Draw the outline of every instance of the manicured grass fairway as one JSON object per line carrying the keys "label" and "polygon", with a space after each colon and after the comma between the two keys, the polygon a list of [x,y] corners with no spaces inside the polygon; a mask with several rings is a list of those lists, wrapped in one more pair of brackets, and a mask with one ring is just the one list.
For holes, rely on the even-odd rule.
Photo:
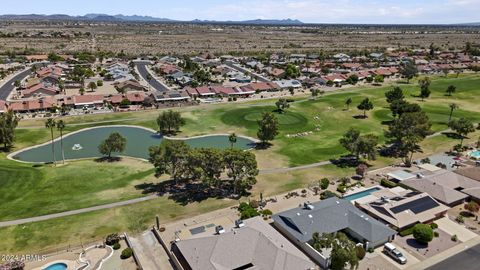
{"label": "manicured grass fairway", "polygon": [[34,167],[11,161],[0,160],[0,210],[0,221],[22,218],[47,214],[82,208],[100,204],[104,204],[143,196],[142,191],[135,188],[134,184],[149,180],[158,181],[152,176],[153,170],[148,165],[138,161],[130,160],[115,164],[99,163],[92,161],[80,161],[56,168],[48,166],[40,167]]}
{"label": "manicured grass fairway", "polygon": [[[67,166],[54,168],[47,166],[37,168],[27,165],[5,160],[5,155],[0,155],[0,220],[14,219],[80,208],[142,196],[141,191],[134,188],[137,184],[160,181],[154,178],[149,164],[131,160],[116,164],[101,164],[90,161],[70,162]],[[261,168],[273,168],[307,164],[338,157],[346,152],[337,141],[349,127],[358,127],[362,132],[377,134],[383,141],[383,131],[387,127],[381,123],[392,119],[383,94],[390,86],[372,88],[341,90],[313,100],[298,97],[286,114],[277,114],[280,124],[280,134],[270,149],[255,152]],[[103,236],[111,232],[143,230],[152,223],[158,213],[164,221],[184,216],[205,212],[235,204],[231,201],[208,200],[183,207],[165,198],[126,207],[30,224],[0,229],[0,249],[12,252],[34,251],[48,247],[82,241]],[[417,84],[400,85],[408,94],[409,101],[419,103],[432,120],[434,131],[446,130],[449,111],[448,104],[455,101],[461,108],[455,112],[454,117],[465,117],[480,123],[480,75],[466,75],[459,78],[435,78],[431,85],[432,96],[424,102],[413,96],[419,93]],[[179,136],[186,136],[232,132],[255,137],[257,129],[256,121],[263,112],[275,110],[274,100],[261,100],[247,103],[193,107],[179,109],[188,122]],[[323,177],[337,177],[351,174],[353,169],[339,169],[333,165],[319,168],[260,176],[252,194],[257,195],[261,192],[267,195],[273,195],[304,186]],[[159,111],[97,115],[66,118],[67,124],[81,124],[67,127],[67,133],[87,127],[114,124],[138,125],[155,128],[155,118]],[[17,130],[17,149],[44,142],[49,140],[49,131],[43,127],[43,120],[21,121],[20,126],[31,128]],[[446,150],[459,141],[440,135],[426,140],[423,144],[424,155]],[[360,120],[352,117],[362,113],[355,108],[364,97],[370,97],[376,108],[368,113],[369,118]],[[449,84],[457,85],[457,91],[452,98],[444,96],[445,90]],[[285,134],[293,134],[307,131],[315,131],[312,135],[300,138],[287,138]],[[393,160],[379,157],[372,165],[377,168],[393,162]],[[350,97],[354,100],[349,110],[345,110],[344,101]],[[478,132],[470,136],[470,142],[478,138]],[[99,121],[108,123],[92,123]]]}

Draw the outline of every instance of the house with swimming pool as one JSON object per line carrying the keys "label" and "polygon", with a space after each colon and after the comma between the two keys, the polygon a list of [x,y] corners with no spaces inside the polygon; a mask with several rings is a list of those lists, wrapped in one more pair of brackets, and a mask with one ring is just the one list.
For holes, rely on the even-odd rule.
{"label": "house with swimming pool", "polygon": [[329,256],[319,252],[312,247],[312,238],[314,233],[335,233],[341,231],[347,234],[352,240],[363,245],[366,249],[378,247],[394,239],[396,232],[384,224],[373,218],[355,207],[350,201],[333,197],[328,199],[313,203],[305,203],[302,207],[295,208],[273,215],[273,226],[297,246],[307,254],[317,263],[324,267],[328,267],[329,263]]}
{"label": "house with swimming pool", "polygon": [[426,193],[405,189],[401,187],[396,187],[389,189],[383,189],[373,192],[369,195],[355,201],[355,205],[362,210],[393,228],[401,230],[411,227],[418,223],[428,223],[440,218],[444,217],[449,208],[436,200]]}

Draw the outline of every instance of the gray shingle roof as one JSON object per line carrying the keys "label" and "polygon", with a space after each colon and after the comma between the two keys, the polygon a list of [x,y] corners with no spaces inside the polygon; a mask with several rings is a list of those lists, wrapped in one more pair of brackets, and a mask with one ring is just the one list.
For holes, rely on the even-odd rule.
{"label": "gray shingle roof", "polygon": [[309,260],[306,256],[284,237],[260,217],[245,220],[245,227],[224,233],[225,234],[183,240],[175,243],[182,255],[193,270],[230,270],[250,264],[252,265],[251,269],[274,270],[305,270],[315,268],[315,264]]}
{"label": "gray shingle roof", "polygon": [[348,201],[336,198],[331,198],[312,204],[315,208],[311,210],[304,208],[296,208],[274,215],[273,219],[277,225],[281,226],[301,242],[307,242],[312,239],[312,235],[316,232],[320,233],[331,233],[347,229],[351,230],[365,239],[370,242],[376,242],[381,241],[395,234],[396,232],[358,209]]}

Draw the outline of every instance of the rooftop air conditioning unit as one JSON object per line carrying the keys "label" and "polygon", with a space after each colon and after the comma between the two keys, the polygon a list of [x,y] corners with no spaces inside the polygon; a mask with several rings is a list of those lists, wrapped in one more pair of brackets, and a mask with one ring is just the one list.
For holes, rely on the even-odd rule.
{"label": "rooftop air conditioning unit", "polygon": [[308,202],[304,203],[304,208],[309,210],[313,210],[314,208],[314,206]]}
{"label": "rooftop air conditioning unit", "polygon": [[225,230],[222,226],[218,225],[220,226],[216,226],[215,230],[217,234],[221,234],[225,233]]}

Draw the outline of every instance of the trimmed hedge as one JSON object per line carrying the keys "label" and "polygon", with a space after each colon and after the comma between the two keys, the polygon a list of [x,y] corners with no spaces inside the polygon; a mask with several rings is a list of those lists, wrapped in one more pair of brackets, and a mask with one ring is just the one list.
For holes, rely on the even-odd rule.
{"label": "trimmed hedge", "polygon": [[403,237],[413,234],[413,228],[415,227],[412,227],[405,229],[399,232],[399,235]]}
{"label": "trimmed hedge", "polygon": [[380,184],[385,187],[389,188],[393,188],[397,186],[397,184],[391,181],[386,179],[382,179]]}

